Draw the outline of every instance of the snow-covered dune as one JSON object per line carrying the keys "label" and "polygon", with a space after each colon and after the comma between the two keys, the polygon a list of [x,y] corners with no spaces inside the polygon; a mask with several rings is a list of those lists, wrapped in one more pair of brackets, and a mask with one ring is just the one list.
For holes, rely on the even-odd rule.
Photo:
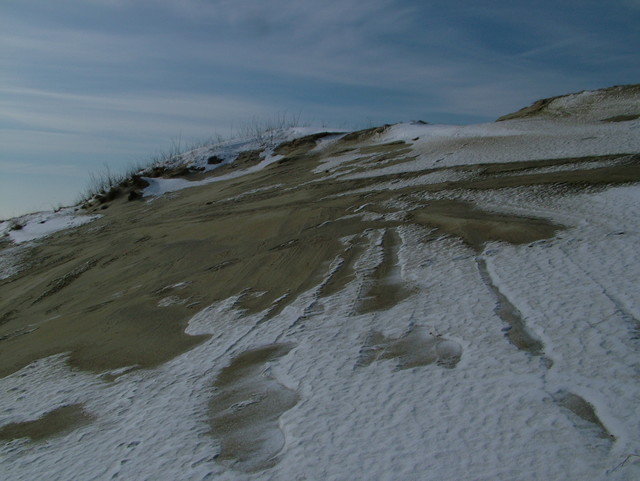
{"label": "snow-covered dune", "polygon": [[[268,144],[232,143],[189,153],[169,168],[190,167],[186,177],[147,177],[143,195],[130,201],[123,197],[87,208],[93,222],[55,233],[37,243],[9,244],[0,253],[0,479],[155,480],[635,480],[640,478],[640,224],[640,94],[635,86],[554,98],[496,123],[466,126],[407,123],[345,134],[304,131],[281,133]],[[26,222],[22,233],[36,232]]]}

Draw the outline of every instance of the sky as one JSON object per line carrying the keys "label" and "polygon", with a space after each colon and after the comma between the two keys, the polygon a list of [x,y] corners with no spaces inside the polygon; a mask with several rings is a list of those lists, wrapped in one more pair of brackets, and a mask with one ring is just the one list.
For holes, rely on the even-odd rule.
{"label": "sky", "polygon": [[74,203],[87,185],[89,175],[106,169],[121,170],[177,145],[184,147],[201,140],[240,134],[246,126],[275,124],[281,119],[348,130],[409,120],[454,124],[484,123],[546,97],[579,91],[640,82],[640,0],[508,0],[312,0],[0,0],[0,219]]}

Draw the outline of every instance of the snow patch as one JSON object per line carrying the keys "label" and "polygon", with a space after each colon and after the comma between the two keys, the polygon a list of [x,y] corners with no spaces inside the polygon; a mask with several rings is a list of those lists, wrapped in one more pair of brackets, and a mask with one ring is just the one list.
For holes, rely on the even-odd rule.
{"label": "snow patch", "polygon": [[101,217],[100,215],[77,215],[75,208],[66,208],[58,211],[53,211],[41,212],[30,214],[6,221],[0,224],[0,237],[7,236],[13,243],[18,244],[43,238],[57,232],[85,224]]}

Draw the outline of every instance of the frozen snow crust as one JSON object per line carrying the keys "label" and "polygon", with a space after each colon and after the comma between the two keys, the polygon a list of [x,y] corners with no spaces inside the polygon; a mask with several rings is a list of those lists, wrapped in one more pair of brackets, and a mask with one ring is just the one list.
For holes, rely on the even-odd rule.
{"label": "frozen snow crust", "polygon": [[[22,270],[2,264],[0,317],[0,435],[0,479],[153,480],[635,480],[640,478],[640,292],[640,222],[636,211],[640,197],[640,120],[616,121],[522,118],[466,127],[402,124],[346,135],[322,135],[262,152],[251,164],[200,180],[153,179],[142,200],[114,202],[103,217],[24,252],[30,259]],[[44,415],[71,405],[83,420],[51,425]],[[39,441],[11,434],[27,428],[47,434]],[[624,110],[640,109],[640,97],[628,97]],[[617,114],[607,103],[606,116]]]}

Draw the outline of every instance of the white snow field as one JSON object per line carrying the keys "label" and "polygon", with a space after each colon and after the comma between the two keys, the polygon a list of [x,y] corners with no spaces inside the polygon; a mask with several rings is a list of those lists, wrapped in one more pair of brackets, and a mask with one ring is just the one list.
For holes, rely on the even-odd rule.
{"label": "white snow field", "polygon": [[[354,277],[335,293],[322,293],[333,271],[347,261],[340,255],[328,266],[325,280],[303,293],[266,322],[264,312],[250,315],[238,308],[235,297],[203,307],[189,322],[187,334],[211,334],[209,339],[158,367],[97,374],[70,368],[64,353],[41,359],[0,380],[0,427],[32,421],[65,406],[81,406],[87,420],[74,429],[40,441],[20,438],[0,442],[0,480],[267,480],[316,481],[387,480],[392,481],[471,480],[639,480],[640,472],[640,185],[634,183],[561,190],[550,196],[548,185],[430,192],[426,186],[468,178],[472,174],[455,166],[620,154],[621,160],[594,159],[581,167],[588,170],[619,162],[640,151],[640,120],[602,123],[597,108],[609,115],[640,111],[640,101],[631,102],[587,92],[558,100],[565,111],[573,106],[582,115],[523,118],[473,126],[395,125],[369,140],[369,145],[406,141],[410,147],[404,162],[376,162],[359,152],[339,152],[323,158],[314,183],[381,177],[374,189],[399,190],[411,185],[412,199],[394,198],[387,203],[397,211],[419,198],[424,201],[466,200],[487,212],[542,218],[564,227],[549,238],[528,243],[486,242],[476,250],[458,237],[407,223],[392,229],[397,248],[381,289],[407,289],[397,302],[380,308],[359,309],[375,269],[385,260],[384,236],[391,230],[372,228],[362,234],[364,249],[353,265]],[[188,187],[188,182],[154,178],[146,197]],[[333,146],[330,138],[318,144],[317,153]],[[179,289],[167,304],[182,302]],[[572,170],[571,162],[554,169]],[[536,173],[555,172],[549,165]],[[366,196],[359,211],[366,212]]]}

